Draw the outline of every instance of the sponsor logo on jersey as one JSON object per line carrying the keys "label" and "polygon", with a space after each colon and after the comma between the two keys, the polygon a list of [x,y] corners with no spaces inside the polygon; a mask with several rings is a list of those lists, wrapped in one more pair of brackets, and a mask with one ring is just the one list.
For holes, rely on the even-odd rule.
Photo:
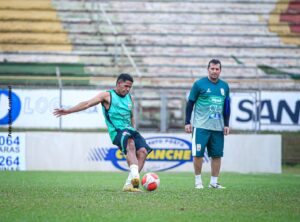
{"label": "sponsor logo on jersey", "polygon": [[220,90],[222,96],[225,96],[225,91],[222,87]]}
{"label": "sponsor logo on jersey", "polygon": [[128,104],[128,109],[130,109],[131,111],[132,107],[132,103],[130,101]]}
{"label": "sponsor logo on jersey", "polygon": [[221,98],[213,97],[211,98],[211,102],[219,104],[220,103],[222,103],[222,99]]}

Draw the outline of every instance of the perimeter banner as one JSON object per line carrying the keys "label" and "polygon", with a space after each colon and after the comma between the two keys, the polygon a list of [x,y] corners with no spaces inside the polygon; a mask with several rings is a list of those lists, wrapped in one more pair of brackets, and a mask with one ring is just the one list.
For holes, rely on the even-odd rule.
{"label": "perimeter banner", "polygon": [[[0,128],[7,128],[10,122],[13,127],[22,128],[54,128],[58,129],[61,125],[63,129],[85,129],[106,128],[101,105],[95,106],[80,112],[65,116],[62,118],[57,118],[52,114],[54,109],[59,107],[59,90],[24,90],[7,88],[9,89],[0,89]],[[254,90],[253,92],[233,92],[230,94],[231,98],[231,112],[230,125],[231,129],[252,130],[291,131],[300,131],[300,92],[287,92],[273,91],[275,92],[263,91],[260,94]],[[100,92],[96,90],[64,90],[62,97],[62,107],[67,108],[94,97]],[[184,114],[181,107],[178,107],[180,114],[184,119]],[[260,99],[261,103],[257,103]]]}
{"label": "perimeter banner", "polygon": [[[26,134],[26,170],[33,170],[92,171],[127,171],[128,167],[125,157],[116,146],[111,143],[109,136],[105,133],[61,133],[31,132]],[[222,161],[222,171],[249,173],[250,172],[256,172],[281,173],[281,135],[230,135],[225,137],[225,144],[224,157]],[[148,156],[144,168],[144,172],[157,171],[193,172],[193,166],[191,152],[191,134],[156,134],[142,133],[147,143],[154,149]],[[207,155],[204,158],[204,171],[210,171],[210,160]]]}
{"label": "perimeter banner", "polygon": [[10,133],[12,134],[4,133],[0,133],[0,170],[26,170],[26,160],[25,155],[26,151],[25,146],[25,133]]}

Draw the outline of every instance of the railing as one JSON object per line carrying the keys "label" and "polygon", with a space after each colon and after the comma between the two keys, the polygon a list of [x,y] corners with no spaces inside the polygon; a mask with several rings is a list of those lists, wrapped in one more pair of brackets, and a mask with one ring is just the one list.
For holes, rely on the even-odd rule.
{"label": "railing", "polygon": [[[98,12],[100,8],[101,14],[102,16],[109,26],[110,29],[114,36],[114,46],[115,50],[114,57],[114,61],[115,65],[118,65],[119,49],[118,51],[119,46],[117,45],[120,45],[125,55],[128,59],[131,65],[134,69],[138,77],[140,83],[140,80],[141,76],[142,76],[140,71],[131,55],[127,47],[124,43],[118,41],[118,33],[111,20],[106,13],[106,12],[102,4],[97,2],[92,1],[92,8],[99,9],[94,11]],[[92,14],[92,18],[96,18],[96,21],[95,21],[98,27],[100,27],[101,23],[99,22],[101,22],[98,16],[94,17],[93,14]],[[92,9],[91,12],[91,13],[95,13],[94,12]]]}
{"label": "railing", "polygon": [[[63,86],[61,77],[60,72],[60,68],[58,67],[56,67],[56,74],[58,82],[59,90],[59,108],[62,108],[62,96]],[[62,117],[60,117],[59,120],[59,128],[61,131],[62,127]]]}

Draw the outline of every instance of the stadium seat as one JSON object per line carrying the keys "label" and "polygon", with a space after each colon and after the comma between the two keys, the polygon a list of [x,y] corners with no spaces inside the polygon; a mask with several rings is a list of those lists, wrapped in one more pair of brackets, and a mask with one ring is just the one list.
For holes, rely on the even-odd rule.
{"label": "stadium seat", "polygon": [[[222,77],[231,83],[232,88],[241,89],[257,88],[259,83],[260,88],[269,89],[299,87],[295,80],[299,74],[300,43],[299,39],[299,12],[299,2],[295,1],[261,2],[263,3],[222,1],[216,2],[184,1],[70,1],[48,0],[44,1],[32,0],[27,1],[17,0],[1,2],[0,9],[0,56],[1,66],[6,68],[0,73],[1,83],[6,81],[17,83],[14,79],[5,79],[7,75],[16,71],[14,64],[35,69],[32,73],[36,78],[39,68],[47,64],[51,67],[70,67],[68,73],[61,73],[65,77],[73,80],[66,84],[109,87],[114,85],[114,77],[121,72],[128,72],[140,79],[139,84],[146,88],[189,88],[195,79],[206,75],[206,68],[208,60],[212,58],[219,58],[223,64]],[[136,72],[130,61],[125,54],[121,44],[125,44],[128,51],[139,70],[140,74]],[[17,74],[21,77],[31,75],[25,72]],[[41,83],[49,84],[52,82],[41,78]],[[106,12],[107,17],[103,16],[102,9]],[[31,84],[29,80],[25,80],[26,84]],[[114,27],[108,24],[109,19]],[[55,71],[51,74],[55,79]],[[42,77],[48,74],[40,73]]]}

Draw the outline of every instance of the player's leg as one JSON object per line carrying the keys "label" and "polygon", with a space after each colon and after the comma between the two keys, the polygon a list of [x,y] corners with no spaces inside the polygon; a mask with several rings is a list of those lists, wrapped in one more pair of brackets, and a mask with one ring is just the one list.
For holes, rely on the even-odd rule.
{"label": "player's leg", "polygon": [[[140,172],[144,165],[146,157],[147,157],[147,152],[145,148],[141,149],[140,148],[137,152],[136,150],[136,155],[138,168],[138,172]],[[140,181],[134,178],[132,175],[131,171],[130,171],[127,179],[123,188],[123,191],[131,191],[133,187],[133,184],[135,184],[135,188],[138,188]],[[130,164],[129,159],[127,160],[128,166],[130,166]],[[136,185],[137,183],[138,185]]]}
{"label": "player's leg", "polygon": [[220,172],[221,162],[221,157],[212,157],[211,164],[211,176],[216,177],[218,177]]}
{"label": "player's leg", "polygon": [[122,151],[126,156],[127,163],[130,169],[131,174],[132,178],[139,178],[138,163],[138,161],[136,155],[136,150],[134,141],[131,134],[129,132],[125,131],[124,131],[119,134],[121,134],[120,138],[119,138]]}
{"label": "player's leg", "polygon": [[204,153],[207,142],[209,138],[209,135],[206,130],[204,130],[199,128],[195,128],[193,129],[192,142],[192,152],[194,168],[195,178],[195,188],[197,189],[201,189],[203,188],[202,181],[201,172],[202,174],[202,168]]}
{"label": "player's leg", "polygon": [[209,156],[211,156],[211,178],[209,187],[212,188],[225,188],[218,183],[219,173],[220,175],[221,163],[221,159],[223,156],[224,141],[224,137],[223,132],[219,132],[215,131],[216,132],[213,132],[209,142],[208,144]]}
{"label": "player's leg", "polygon": [[131,132],[133,136],[137,152],[136,150],[137,161],[138,159],[139,172],[143,169],[145,162],[146,159],[148,154],[152,151],[151,147],[147,144],[145,139],[144,138],[139,132],[135,131],[136,132]]}
{"label": "player's leg", "polygon": [[199,157],[195,156],[193,158],[194,171],[195,175],[201,175],[202,171],[202,169],[203,157]]}
{"label": "player's leg", "polygon": [[195,157],[197,156],[193,157],[193,161],[195,177],[195,188],[197,189],[201,189],[203,188],[202,181],[201,173],[202,171],[202,167],[203,157]]}
{"label": "player's leg", "polygon": [[128,177],[123,188],[123,191],[130,192],[134,192],[141,191],[136,188],[134,188],[132,182],[136,185],[137,183],[139,186],[139,179],[138,162],[136,156],[136,151],[134,141],[132,138],[132,136],[129,132],[125,130],[126,131],[119,131],[116,136],[113,142],[113,144],[117,145],[122,152],[126,155],[126,160],[128,165],[130,169]]}
{"label": "player's leg", "polygon": [[140,179],[139,171],[138,160],[136,154],[136,149],[134,141],[132,138],[129,138],[128,140],[127,149],[127,153],[126,157],[128,165],[130,169],[131,179],[131,183],[135,189],[139,187]]}
{"label": "player's leg", "polygon": [[138,162],[138,167],[140,173],[143,168],[145,163],[145,161],[146,159],[148,154],[146,148],[142,147],[144,148],[140,148],[139,151],[138,149],[136,153]]}
{"label": "player's leg", "polygon": [[[136,154],[136,150],[134,141],[131,137],[130,139],[129,137],[126,150],[126,159],[129,167],[133,165],[134,165],[138,166],[138,162]],[[138,170],[138,167],[137,168]]]}

